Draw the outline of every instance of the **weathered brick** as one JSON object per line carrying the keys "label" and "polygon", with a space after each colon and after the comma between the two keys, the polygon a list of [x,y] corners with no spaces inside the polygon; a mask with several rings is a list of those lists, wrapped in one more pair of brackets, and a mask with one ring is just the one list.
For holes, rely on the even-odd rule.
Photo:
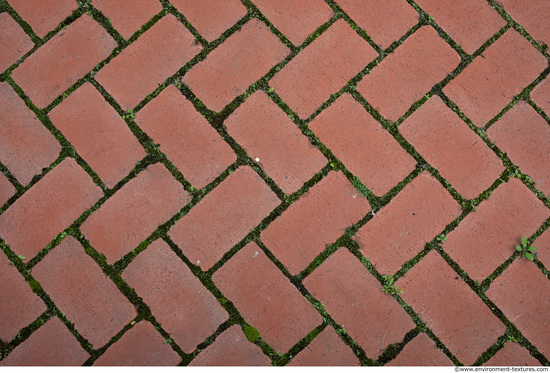
{"label": "weathered brick", "polygon": [[188,259],[203,270],[207,270],[220,260],[225,253],[241,240],[269,214],[281,202],[251,167],[245,166],[239,168],[197,204],[191,211],[175,224],[168,234],[180,248]]}
{"label": "weathered brick", "polygon": [[310,123],[309,127],[315,134],[347,168],[351,172],[356,176],[376,195],[381,196],[390,191],[397,183],[401,181],[415,168],[416,162],[376,120],[349,94],[344,94],[334,102]]}
{"label": "weathered brick", "polygon": [[133,34],[139,30],[142,25],[163,9],[162,3],[157,0],[121,0],[117,1],[105,0],[91,0],[92,4],[98,9],[111,21],[113,26],[125,39],[129,39]]}
{"label": "weathered brick", "polygon": [[228,132],[264,170],[286,194],[292,194],[302,187],[305,182],[313,177],[321,168],[327,164],[327,160],[318,149],[313,146],[307,137],[303,135],[294,122],[262,91],[258,91],[248,98],[224,123]]}
{"label": "weathered brick", "polygon": [[135,163],[146,156],[145,151],[124,121],[113,108],[109,105],[98,91],[89,83],[85,83],[51,111],[49,117],[54,125],[67,139],[75,148],[78,153],[100,177],[108,188],[112,188],[135,167]]}
{"label": "weathered brick", "polygon": [[515,252],[515,246],[520,244],[522,236],[530,237],[550,215],[550,211],[519,179],[513,178],[510,181],[498,187],[491,195],[489,199],[481,203],[474,212],[465,217],[460,223],[448,236],[443,248],[470,276],[474,280],[482,281]]}
{"label": "weathered brick", "polygon": [[306,278],[303,283],[313,296],[323,304],[326,310],[343,329],[362,347],[369,358],[376,359],[389,344],[401,342],[407,333],[416,326],[410,317],[394,298],[381,292],[382,285],[368,271],[355,256],[345,248],[340,248]]}
{"label": "weathered brick", "polygon": [[124,110],[132,109],[151,93],[168,78],[174,74],[201,50],[201,46],[196,44],[193,36],[175,16],[168,14],[161,19],[125,49],[96,74],[95,79],[108,91]]}
{"label": "weathered brick", "polygon": [[76,330],[96,348],[103,346],[129,322],[137,315],[136,309],[119,291],[116,286],[102,271],[92,258],[88,256],[80,243],[73,236],[68,236],[56,247],[38,264],[32,269],[32,274],[56,305],[74,325]]}
{"label": "weathered brick", "polygon": [[520,102],[507,112],[495,123],[490,127],[487,133],[490,140],[494,142],[510,159],[514,164],[518,165],[521,170],[532,177],[537,186],[545,195],[550,195],[550,170],[547,165],[550,164],[550,128],[548,124],[530,105],[523,101]]}
{"label": "weathered brick", "polygon": [[267,356],[263,354],[260,347],[248,341],[239,325],[234,325],[217,337],[213,344],[199,354],[188,366],[265,366],[270,365],[271,361]]}
{"label": "weathered brick", "polygon": [[338,5],[372,38],[375,43],[379,45],[384,49],[388,48],[394,41],[399,39],[411,28],[418,23],[419,17],[418,13],[404,0],[337,0]]}
{"label": "weathered brick", "polygon": [[0,13],[0,73],[7,69],[11,65],[21,58],[25,54],[33,48],[34,44],[30,38],[11,16],[6,12],[4,13]]}
{"label": "weathered brick", "polygon": [[327,326],[308,346],[297,354],[287,366],[355,366],[359,365],[359,360],[352,350],[339,337],[332,327]]}
{"label": "weathered brick", "polygon": [[32,28],[36,35],[42,38],[50,31],[54,29],[78,7],[78,3],[73,0],[42,0],[38,1],[34,0],[10,0],[9,3],[14,9]]}
{"label": "weathered brick", "polygon": [[18,334],[19,330],[31,323],[46,310],[46,306],[42,300],[36,295],[32,291],[29,285],[17,270],[4,255],[0,251],[0,294],[3,294],[0,298],[0,339],[6,342],[10,341]]}
{"label": "weathered brick", "polygon": [[426,103],[403,122],[399,130],[405,138],[431,166],[435,167],[446,180],[466,199],[472,199],[491,186],[505,168],[494,152],[475,134],[461,118],[448,108],[438,96],[433,96]]}
{"label": "weathered brick", "polygon": [[143,171],[135,178],[130,181],[108,200],[82,224],[81,230],[94,248],[104,255],[109,263],[114,263],[136,247],[158,228],[157,227],[168,220],[189,202],[190,196],[162,164],[154,164]]}
{"label": "weathered brick", "polygon": [[387,366],[450,366],[454,364],[442,351],[438,349],[434,342],[424,333],[421,333],[407,344],[405,346],[401,352],[397,355],[398,356],[385,365]]}
{"label": "weathered brick", "polygon": [[283,264],[292,275],[296,275],[315,259],[326,247],[334,242],[345,233],[346,228],[356,223],[371,210],[368,201],[358,192],[341,172],[331,172],[270,224],[261,234],[261,240],[268,248]]}
{"label": "weathered brick", "polygon": [[420,317],[441,341],[460,362],[466,365],[472,365],[480,355],[496,342],[497,338],[505,332],[506,328],[484,303],[444,260],[436,251],[433,250],[396,282],[396,286],[403,290],[401,297]]}
{"label": "weathered brick", "polygon": [[488,297],[519,330],[543,355],[550,356],[550,341],[548,337],[550,330],[550,310],[548,306],[548,300],[550,296],[550,282],[534,263],[526,259],[516,259],[499,277],[494,280],[486,293]]}
{"label": "weathered brick", "polygon": [[324,23],[328,21],[334,14],[330,7],[323,0],[281,0],[277,1],[263,0],[254,0],[253,2],[268,19],[272,22],[275,27],[289,39],[292,44],[297,45],[301,45],[307,37],[320,27]]}
{"label": "weathered brick", "polygon": [[531,93],[531,97],[534,102],[545,111],[546,115],[550,117],[550,79],[547,78],[542,81],[535,87]]}
{"label": "weathered brick", "polygon": [[505,11],[510,14],[515,21],[521,24],[530,35],[538,42],[542,44],[550,45],[550,26],[547,19],[550,17],[550,5],[546,2],[530,1],[527,7],[525,1],[515,0],[499,0],[499,4],[503,6]]}
{"label": "weathered brick", "polygon": [[541,54],[525,39],[516,30],[510,29],[503,34],[499,39],[462,71],[459,75],[443,88],[444,92],[476,126],[482,127],[495,116],[526,86],[536,79],[541,72],[549,65],[545,57]]}
{"label": "weathered brick", "polygon": [[0,85],[0,120],[0,160],[18,180],[21,184],[26,185],[31,181],[33,177],[51,164],[58,157],[61,147],[55,138],[44,126],[30,109],[26,106],[24,102],[7,83],[3,81]]}
{"label": "weathered brick", "polygon": [[65,29],[61,31],[42,46],[13,71],[12,76],[38,108],[44,108],[91,70],[100,62],[109,56],[112,50],[116,47],[116,43],[108,33],[95,21],[89,15],[83,15]]}
{"label": "weathered brick", "polygon": [[249,86],[266,74],[272,67],[283,60],[289,53],[288,49],[269,29],[265,24],[256,19],[252,19],[233,34],[219,47],[213,50],[204,60],[200,62],[184,75],[183,82],[188,85],[196,96],[209,108],[219,112],[237,96],[243,94]]}
{"label": "weathered brick", "polygon": [[9,181],[1,172],[0,174],[0,206],[4,205],[8,200],[10,198],[15,194],[16,190],[15,188]]}
{"label": "weathered brick", "polygon": [[34,186],[24,194],[0,216],[0,235],[16,254],[26,256],[25,262],[27,262],[53,240],[55,236],[71,225],[81,214],[92,206],[103,194],[100,188],[95,185],[89,175],[71,158],[67,158],[49,172]]}
{"label": "weathered brick", "polygon": [[362,38],[343,20],[338,20],[326,31],[287,64],[271,79],[270,84],[284,101],[302,118],[306,118],[310,115],[333,94],[339,91],[346,83],[363,69],[378,56],[375,50]]}
{"label": "weathered brick", "polygon": [[107,351],[94,362],[94,366],[174,366],[180,363],[181,358],[166,342],[162,336],[148,321],[142,321],[137,324],[122,336],[120,340],[106,350]]}
{"label": "weathered brick", "polygon": [[497,352],[497,353],[482,365],[487,366],[496,366],[500,367],[507,366],[541,366],[540,362],[532,356],[530,354],[528,350],[523,347],[518,343],[512,342],[506,342],[502,349]]}
{"label": "weathered brick", "polygon": [[411,182],[385,206],[368,222],[360,228],[355,236],[363,255],[368,258],[378,271],[385,274],[393,274],[400,269],[402,265],[409,261],[424,249],[426,243],[430,241],[461,213],[461,207],[435,178],[427,172],[423,172]]}
{"label": "weathered brick", "polygon": [[539,236],[533,244],[537,248],[537,252],[536,257],[544,264],[545,268],[550,269],[550,229],[547,229],[543,234]]}
{"label": "weathered brick", "polygon": [[405,40],[403,44],[383,60],[357,84],[357,89],[376,110],[386,118],[392,121],[399,119],[413,104],[424,96],[434,85],[442,80],[456,68],[460,61],[460,57],[438,34],[431,26],[425,26],[416,31],[412,36]]}
{"label": "weathered brick", "polygon": [[472,54],[505,25],[506,21],[485,1],[469,0],[463,0],[459,2],[451,0],[420,0],[416,2],[426,13],[433,17],[435,22],[440,26],[461,46],[466,53]]}
{"label": "weathered brick", "polygon": [[322,318],[311,305],[269,259],[255,243],[251,242],[244,247],[211,277],[220,290],[236,307],[242,316],[248,323],[259,331],[261,337],[274,349],[282,352],[286,352],[322,322]]}
{"label": "weathered brick", "polygon": [[138,112],[135,121],[153,140],[182,173],[186,179],[195,187],[200,189],[212,182],[231,164],[237,160],[236,155],[230,147],[204,117],[197,112],[191,102],[187,100],[175,86],[170,85],[159,95]]}
{"label": "weathered brick", "polygon": [[247,11],[246,7],[238,0],[214,0],[198,2],[194,0],[171,0],[172,5],[178,9],[187,19],[193,26],[207,41],[211,41],[220,37],[222,33],[232,26],[240,19],[246,15]]}
{"label": "weathered brick", "polygon": [[54,317],[48,321],[37,330],[26,340],[15,348],[4,360],[0,361],[0,366],[71,366],[82,365],[89,358],[89,354],[83,349],[77,340],[66,327],[58,318]]}
{"label": "weathered brick", "polygon": [[219,325],[226,320],[228,316],[226,312],[219,304],[216,299],[201,283],[178,256],[163,241],[159,240],[154,242],[143,252],[138,255],[122,273],[122,278],[131,286],[150,308],[153,315],[163,328],[182,349],[186,353],[192,353],[198,344],[214,333]]}

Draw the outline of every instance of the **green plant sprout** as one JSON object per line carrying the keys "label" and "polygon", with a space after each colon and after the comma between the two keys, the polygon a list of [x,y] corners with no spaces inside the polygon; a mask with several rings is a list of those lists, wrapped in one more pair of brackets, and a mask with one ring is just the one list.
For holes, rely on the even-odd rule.
{"label": "green plant sprout", "polygon": [[440,235],[436,237],[436,241],[443,243],[445,243],[448,239],[444,234],[440,234]]}
{"label": "green plant sprout", "polygon": [[526,258],[532,261],[534,261],[535,257],[536,247],[528,245],[526,237],[522,237],[521,242],[521,246],[516,246],[516,251],[521,252],[521,256],[522,258]]}
{"label": "green plant sprout", "polygon": [[18,258],[22,260],[25,260],[26,258],[26,257],[22,255],[18,255]]}
{"label": "green plant sprout", "polygon": [[383,275],[384,283],[385,281],[383,289],[381,289],[385,294],[396,295],[397,295],[404,292],[400,289],[393,285],[394,279],[392,276],[388,275]]}

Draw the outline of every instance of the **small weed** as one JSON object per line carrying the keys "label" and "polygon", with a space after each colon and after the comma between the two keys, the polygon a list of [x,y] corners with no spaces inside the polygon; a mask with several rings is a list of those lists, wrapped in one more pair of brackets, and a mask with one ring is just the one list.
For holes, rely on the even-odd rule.
{"label": "small weed", "polygon": [[516,246],[516,251],[521,252],[521,256],[522,258],[526,258],[534,262],[535,256],[538,256],[538,253],[535,253],[537,249],[533,246],[528,245],[526,237],[522,237],[521,242],[521,246]]}
{"label": "small weed", "polygon": [[509,335],[508,338],[509,341],[519,343],[519,340],[513,336],[511,335]]}
{"label": "small weed", "polygon": [[385,281],[383,289],[381,289],[385,294],[396,295],[397,295],[404,292],[402,290],[398,288],[393,284],[394,280],[393,276],[387,275],[383,275],[384,283]]}
{"label": "small weed", "polygon": [[163,343],[165,344],[169,344],[173,343],[173,340],[170,338],[166,339]]}
{"label": "small weed", "polygon": [[26,258],[26,257],[22,255],[18,255],[18,258],[22,260],[25,260]]}
{"label": "small weed", "polygon": [[132,111],[134,110],[128,110],[125,115],[124,113],[123,116],[122,116],[125,121],[130,120],[132,120],[136,118],[136,114]]}
{"label": "small weed", "polygon": [[436,241],[443,243],[445,243],[448,239],[444,234],[440,234],[440,235],[436,237]]}

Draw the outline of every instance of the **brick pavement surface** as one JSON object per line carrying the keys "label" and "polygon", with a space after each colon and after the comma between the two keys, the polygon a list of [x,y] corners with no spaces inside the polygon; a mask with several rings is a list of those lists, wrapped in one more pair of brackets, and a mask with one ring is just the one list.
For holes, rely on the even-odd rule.
{"label": "brick pavement surface", "polygon": [[221,0],[202,2],[191,0],[0,0],[0,366],[267,366],[430,366],[467,365],[500,366],[550,366],[549,320],[550,282],[550,54],[550,2],[519,0]]}

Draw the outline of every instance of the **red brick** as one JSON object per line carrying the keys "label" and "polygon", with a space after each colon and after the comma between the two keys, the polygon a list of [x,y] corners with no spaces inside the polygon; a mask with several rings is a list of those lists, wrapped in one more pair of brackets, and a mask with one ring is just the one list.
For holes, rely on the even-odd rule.
{"label": "red brick", "polygon": [[460,57],[437,33],[433,28],[426,26],[416,31],[412,36],[405,40],[403,44],[383,60],[357,84],[357,89],[375,109],[386,118],[392,121],[399,119],[413,104],[424,96],[436,84],[442,80],[456,68],[460,61]]}
{"label": "red brick", "polygon": [[277,1],[263,0],[253,0],[254,3],[260,10],[273,24],[277,29],[287,37],[292,44],[297,45],[301,45],[309,35],[318,29],[321,25],[329,20],[334,14],[330,7],[322,0],[281,0]]}
{"label": "red brick", "polygon": [[248,341],[239,325],[234,325],[226,331],[216,338],[215,342],[204,351],[199,354],[189,365],[192,366],[266,366],[271,364],[271,360],[267,356],[263,354],[261,348]]}
{"label": "red brick", "polygon": [[410,317],[395,299],[381,291],[382,286],[368,271],[357,258],[344,248],[340,248],[304,280],[304,285],[316,299],[324,305],[326,310],[364,350],[367,356],[372,359],[376,359],[388,345],[402,341],[406,333],[416,326]]}
{"label": "red brick", "polygon": [[292,194],[302,187],[305,182],[313,177],[321,168],[327,164],[327,160],[318,149],[314,147],[293,122],[263,91],[257,91],[224,122],[228,132],[264,170],[286,194]]}
{"label": "red brick", "polygon": [[16,190],[15,188],[9,181],[1,172],[0,174],[0,206],[4,205],[8,200],[10,198],[15,194]]}
{"label": "red brick", "polygon": [[546,58],[535,49],[535,48],[515,30],[511,29],[506,32],[480,56],[479,56],[442,90],[476,126],[482,127],[497,114],[526,86],[536,79],[539,75],[548,65]]}
{"label": "red brick", "polygon": [[30,38],[11,16],[6,12],[0,14],[0,73],[7,69],[11,65],[21,58],[25,54],[33,48],[34,44]]}
{"label": "red brick", "polygon": [[196,44],[193,36],[175,16],[168,14],[160,20],[143,34],[133,43],[125,49],[96,74],[96,80],[108,91],[124,110],[132,109],[167,79],[174,74],[201,50],[201,46]]}
{"label": "red brick", "polygon": [[184,75],[183,82],[189,86],[197,97],[209,108],[219,112],[237,96],[245,92],[248,87],[262,77],[276,64],[282,61],[289,53],[288,49],[269,29],[265,24],[256,19],[252,19],[239,30],[233,34],[219,47],[213,50],[204,60],[200,62]]}
{"label": "red brick", "polygon": [[499,4],[503,5],[505,11],[511,15],[516,22],[520,23],[529,34],[538,42],[542,44],[550,45],[550,26],[548,23],[548,19],[550,16],[550,7],[548,3],[544,2],[530,1],[526,7],[525,2],[517,0],[499,0]]}
{"label": "red brick", "polygon": [[345,229],[356,223],[371,211],[368,201],[358,192],[341,172],[331,172],[297,201],[293,204],[280,216],[271,223],[267,229],[262,232],[261,237],[263,242],[275,256],[279,259],[292,275],[296,275],[315,259],[326,247],[334,242],[345,233]]}
{"label": "red brick", "polygon": [[49,117],[54,125],[67,139],[75,148],[78,153],[100,177],[108,188],[112,188],[135,167],[135,163],[147,155],[137,139],[123,120],[90,83],[85,83],[51,111]]}
{"label": "red brick", "polygon": [[95,366],[175,366],[181,362],[181,358],[155,329],[152,324],[146,321],[142,321],[136,325],[125,334],[101,356],[94,363]]}
{"label": "red brick", "polygon": [[460,362],[466,365],[472,365],[480,355],[496,342],[497,338],[505,332],[506,328],[482,301],[444,260],[436,251],[433,250],[396,282],[396,286],[403,290],[402,298],[420,317],[441,341]]}
{"label": "red brick", "polygon": [[259,331],[261,337],[274,349],[282,352],[286,352],[322,322],[322,318],[311,305],[269,259],[255,243],[251,242],[243,248],[217,271],[212,278],[215,284],[220,290],[236,307],[242,316],[248,323]]}
{"label": "red brick", "polygon": [[543,355],[550,356],[550,341],[548,337],[550,330],[550,310],[548,306],[548,300],[550,296],[550,283],[541,271],[529,260],[520,258],[516,260],[498,277],[494,280],[486,293],[488,297],[519,330]]}
{"label": "red brick", "polygon": [[34,186],[24,194],[0,216],[0,235],[16,254],[26,256],[26,263],[53,240],[55,236],[71,225],[79,216],[103,196],[101,189],[94,184],[90,176],[71,158],[67,158],[49,172]]}
{"label": "red brick", "polygon": [[372,38],[374,42],[381,46],[384,49],[388,48],[395,40],[399,39],[411,28],[418,23],[419,17],[418,13],[404,0],[338,0],[338,5]]}
{"label": "red brick", "polygon": [[21,184],[26,185],[31,181],[33,177],[56,160],[62,147],[38,119],[34,113],[26,106],[24,102],[12,89],[6,82],[0,84],[0,105],[2,109],[0,113],[0,150],[0,160],[18,180]]}
{"label": "red brick", "polygon": [[202,269],[207,270],[220,260],[225,253],[241,240],[267,216],[281,202],[252,168],[246,166],[239,168],[197,204],[191,211],[175,224],[169,232],[170,236],[181,249],[187,258]]}
{"label": "red brick", "polygon": [[240,19],[246,15],[247,11],[246,7],[238,0],[212,0],[200,2],[193,0],[171,0],[171,2],[180,12],[184,14],[187,19],[193,26],[207,41],[211,41],[220,37],[222,33],[232,26]]}
{"label": "red brick", "polygon": [[537,257],[543,264],[547,269],[550,269],[550,229],[548,229],[540,236],[539,236],[533,244],[537,249]]}
{"label": "red brick", "polygon": [[157,229],[157,227],[167,221],[190,201],[189,195],[162,164],[154,164],[143,171],[135,178],[130,181],[108,200],[82,224],[81,230],[94,248],[106,256],[107,261],[112,264],[121,258],[136,247]]}
{"label": "red brick", "polygon": [[447,32],[451,38],[457,42],[467,54],[472,54],[505,25],[506,21],[485,1],[469,0],[458,2],[451,0],[420,0],[416,2],[422,9],[433,17],[435,22]]}
{"label": "red brick", "polygon": [[83,15],[64,30],[62,30],[42,46],[13,71],[12,76],[38,108],[44,108],[91,70],[97,64],[109,56],[112,50],[116,47],[116,43],[106,31],[95,21],[87,15]]}
{"label": "red brick", "polygon": [[319,334],[306,348],[298,353],[290,362],[289,366],[359,366],[359,361],[351,349],[339,337],[332,327],[327,326],[324,331]]}
{"label": "red brick", "polygon": [[511,160],[514,164],[518,165],[523,172],[531,176],[536,184],[537,188],[547,195],[550,195],[550,169],[547,168],[550,163],[550,128],[547,123],[530,105],[523,101],[520,101],[511,109],[507,112],[495,123],[490,127],[487,133],[489,137]]}
{"label": "red brick", "polygon": [[91,0],[92,4],[104,14],[111,21],[113,26],[125,39],[129,39],[133,34],[139,30],[142,25],[163,9],[162,4],[157,0],[120,0],[115,2],[107,0]]}
{"label": "red brick", "polygon": [[550,215],[550,211],[536,197],[519,179],[513,178],[506,183],[497,188],[491,195],[489,199],[481,203],[478,208],[463,219],[457,227],[447,236],[448,240],[444,245],[444,249],[472,279],[482,281],[515,252],[515,246],[520,244],[522,236],[530,237]]}
{"label": "red brick", "polygon": [[176,87],[171,85],[139,111],[135,121],[154,141],[181,172],[192,185],[199,189],[204,187],[213,181],[231,164],[236,161],[237,157],[228,144],[224,141],[213,127],[195,109],[191,102],[186,99]]}
{"label": "red brick", "polygon": [[39,1],[33,0],[10,0],[10,4],[15,10],[32,28],[36,35],[42,38],[50,31],[54,29],[78,7],[78,3],[73,0],[43,0]]}
{"label": "red brick", "polygon": [[185,353],[192,353],[198,344],[215,332],[219,325],[226,320],[228,316],[226,312],[219,304],[216,299],[201,283],[177,255],[171,250],[167,244],[160,240],[154,242],[143,252],[138,255],[122,273],[122,277],[131,286],[150,308],[153,315],[165,331],[169,333],[174,342],[180,346]]}
{"label": "red brick", "polygon": [[0,254],[0,294],[3,294],[0,298],[0,339],[6,342],[10,341],[18,334],[19,330],[31,323],[46,310],[46,306],[40,298],[33,293],[30,287],[25,280],[17,270],[1,252]]}
{"label": "red brick", "polygon": [[349,94],[344,94],[320,114],[308,126],[316,135],[351,172],[360,179],[375,195],[382,196],[391,190],[397,183],[401,181],[415,168],[416,162],[374,118]]}
{"label": "red brick", "polygon": [[433,96],[420,108],[404,121],[399,130],[405,138],[431,166],[435,167],[446,180],[466,199],[473,199],[492,185],[504,170],[504,166],[493,151],[450,109],[443,102],[439,97]]}
{"label": "red brick", "polygon": [[82,365],[89,358],[89,354],[84,350],[76,339],[67,328],[59,319],[54,317],[48,321],[36,331],[25,341],[14,349],[5,359],[0,362],[0,366],[71,366]]}
{"label": "red brick", "polygon": [[308,117],[333,94],[340,90],[345,84],[377,57],[375,50],[348,25],[343,19],[337,21],[326,31],[285,66],[271,81],[271,85],[283,100],[302,118]]}
{"label": "red brick", "polygon": [[397,356],[397,357],[390,361],[386,366],[450,366],[455,364],[440,350],[437,347],[433,341],[425,334],[421,333],[406,345],[403,349]]}
{"label": "red brick", "polygon": [[358,242],[362,254],[369,259],[379,272],[386,274],[393,274],[425,248],[426,243],[430,241],[461,213],[461,207],[435,178],[431,176],[428,172],[424,172],[415,178],[368,222],[360,228],[355,236]]}
{"label": "red brick", "polygon": [[506,342],[503,348],[500,350],[491,358],[485,363],[482,365],[487,366],[497,366],[501,367],[506,366],[541,366],[540,362],[530,355],[529,351],[521,346],[519,343],[510,342]]}
{"label": "red brick", "polygon": [[535,87],[531,93],[531,97],[534,102],[540,107],[544,110],[548,117],[550,114],[550,78],[546,78],[540,83]]}
{"label": "red brick", "polygon": [[32,274],[56,305],[74,325],[76,330],[96,348],[103,346],[129,322],[137,315],[136,309],[119,291],[116,286],[102,271],[92,258],[88,256],[80,243],[73,236],[68,236],[38,264],[32,269]]}

